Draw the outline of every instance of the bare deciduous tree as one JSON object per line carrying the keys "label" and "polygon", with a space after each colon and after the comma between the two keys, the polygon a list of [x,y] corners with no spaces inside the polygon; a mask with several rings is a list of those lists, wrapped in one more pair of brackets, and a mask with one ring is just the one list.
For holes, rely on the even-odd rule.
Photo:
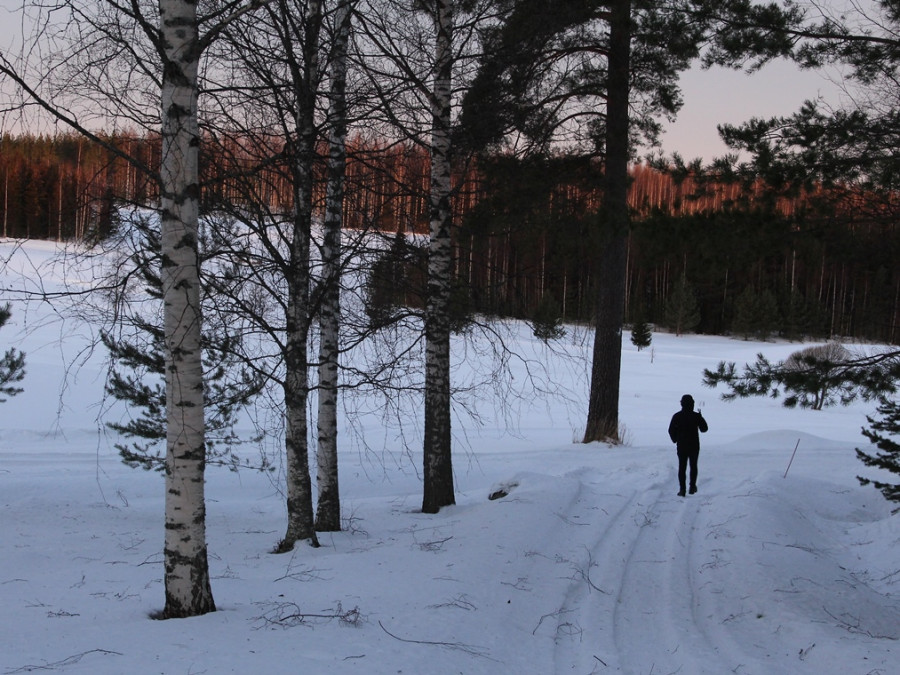
{"label": "bare deciduous tree", "polygon": [[422,510],[427,513],[435,513],[442,507],[455,503],[451,451],[450,380],[450,298],[452,277],[451,204],[451,111],[453,52],[453,18],[454,4],[452,0],[437,0],[433,7],[433,19],[436,38],[431,112],[432,116],[430,222],[427,293],[425,319],[426,358],[425,369],[424,489]]}
{"label": "bare deciduous tree", "polygon": [[346,87],[347,73],[347,51],[351,28],[353,0],[343,0],[339,5],[335,21],[336,27],[331,63],[329,156],[322,254],[322,290],[321,297],[317,434],[317,479],[318,497],[315,526],[317,531],[336,531],[341,529],[341,518],[338,463],[337,424],[340,311],[340,287],[342,247],[341,236],[346,155],[347,117]]}
{"label": "bare deciduous tree", "polygon": [[160,189],[161,225],[161,276],[163,293],[167,426],[165,542],[164,546],[166,603],[163,614],[165,618],[195,616],[216,610],[209,578],[206,543],[204,478],[205,460],[204,390],[201,348],[200,274],[198,254],[199,202],[199,136],[197,109],[199,61],[202,52],[198,33],[197,4],[180,0],[164,0],[160,4],[160,44],[163,60]]}
{"label": "bare deciduous tree", "polygon": [[199,236],[199,146],[198,101],[200,60],[204,50],[233,18],[261,3],[226,3],[224,18],[201,37],[196,3],[189,0],[161,0],[158,32],[139,14],[135,16],[156,46],[162,60],[160,201],[161,223],[161,269],[166,379],[167,429],[165,542],[164,546],[166,602],[163,617],[168,618],[192,617],[215,610],[207,561],[204,478],[206,455],[200,295]]}

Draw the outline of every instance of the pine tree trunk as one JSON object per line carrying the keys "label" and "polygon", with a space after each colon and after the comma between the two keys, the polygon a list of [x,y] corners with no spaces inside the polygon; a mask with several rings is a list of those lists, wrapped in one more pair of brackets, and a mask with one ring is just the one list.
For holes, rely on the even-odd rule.
{"label": "pine tree trunk", "polygon": [[426,360],[425,365],[424,476],[423,513],[437,513],[441,507],[455,503],[451,457],[450,374],[450,336],[449,305],[452,267],[450,198],[451,194],[450,130],[453,0],[436,0],[435,8],[436,52],[432,104],[431,177],[430,192],[430,233],[428,271],[428,289],[425,319]]}
{"label": "pine tree trunk", "polygon": [[625,286],[626,242],[628,227],[628,119],[631,1],[626,0],[612,5],[610,24],[610,43],[607,112],[604,210],[608,235],[599,262],[596,326],[587,421],[584,442],[601,441],[619,442],[618,413]]}
{"label": "pine tree trunk", "polygon": [[297,136],[293,161],[293,190],[294,208],[290,266],[287,276],[288,298],[286,313],[285,380],[284,388],[286,425],[285,438],[287,461],[287,531],[277,550],[290,551],[299,540],[309,540],[312,546],[318,546],[314,523],[312,489],[309,467],[309,431],[307,409],[309,394],[308,340],[310,327],[310,251],[312,216],[313,178],[316,132],[313,116],[317,85],[318,55],[318,40],[322,8],[322,1],[310,1],[308,5],[304,44],[302,82],[295,82],[297,101],[295,120]]}
{"label": "pine tree trunk", "polygon": [[204,471],[205,467],[204,390],[201,354],[201,320],[198,245],[198,140],[197,105],[199,52],[197,37],[196,3],[180,0],[160,0],[161,34],[165,50],[161,102],[162,116],[161,211],[162,278],[166,356],[167,448],[165,467],[165,530],[164,553],[165,577],[165,618],[189,617],[215,611],[209,577],[205,531]]}
{"label": "pine tree trunk", "polygon": [[329,141],[328,181],[326,191],[326,210],[322,251],[323,269],[322,273],[323,285],[320,320],[319,380],[317,430],[317,475],[318,497],[315,526],[317,531],[340,531],[341,517],[338,472],[337,418],[341,264],[341,235],[346,157],[346,96],[347,48],[351,25],[351,1],[346,0],[339,5],[336,21],[338,28],[332,56],[331,112],[332,126]]}

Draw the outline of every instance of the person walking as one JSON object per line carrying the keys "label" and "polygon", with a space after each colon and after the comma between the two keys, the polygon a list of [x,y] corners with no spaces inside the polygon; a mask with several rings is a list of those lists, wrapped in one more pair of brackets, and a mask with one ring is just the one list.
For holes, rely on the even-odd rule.
{"label": "person walking", "polygon": [[673,415],[668,429],[668,433],[672,441],[676,446],[679,465],[678,476],[680,489],[677,496],[685,497],[686,491],[686,481],[687,465],[690,464],[690,494],[695,494],[697,490],[697,478],[698,472],[697,465],[700,447],[699,438],[699,432],[708,432],[708,424],[700,411],[694,412],[694,400],[691,395],[685,394],[681,399],[681,410]]}

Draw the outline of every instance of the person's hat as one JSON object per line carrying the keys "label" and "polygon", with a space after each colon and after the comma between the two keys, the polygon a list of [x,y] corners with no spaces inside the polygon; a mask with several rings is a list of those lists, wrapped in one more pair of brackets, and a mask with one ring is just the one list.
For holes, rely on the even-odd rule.
{"label": "person's hat", "polygon": [[692,406],[694,404],[694,400],[692,396],[688,394],[686,394],[681,397],[681,404],[683,405],[688,404]]}

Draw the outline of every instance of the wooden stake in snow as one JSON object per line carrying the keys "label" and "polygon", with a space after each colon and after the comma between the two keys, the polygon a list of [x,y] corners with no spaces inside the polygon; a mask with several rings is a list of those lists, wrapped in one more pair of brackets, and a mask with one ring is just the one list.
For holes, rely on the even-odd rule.
{"label": "wooden stake in snow", "polygon": [[795,447],[788,465],[784,474],[783,478],[786,478],[788,472],[790,468],[799,445],[800,439],[798,438],[797,442],[795,445]]}

